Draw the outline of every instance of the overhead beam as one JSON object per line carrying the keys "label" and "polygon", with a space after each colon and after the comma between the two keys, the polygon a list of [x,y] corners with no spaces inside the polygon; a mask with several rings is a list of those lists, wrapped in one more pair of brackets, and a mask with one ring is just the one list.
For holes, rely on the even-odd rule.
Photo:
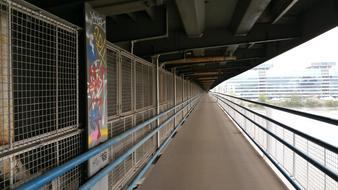
{"label": "overhead beam", "polygon": [[180,65],[185,64],[202,63],[207,63],[220,62],[231,61],[235,61],[236,59],[236,57],[234,56],[213,56],[211,57],[195,57],[180,59],[168,61],[163,63],[163,64],[168,65]]}
{"label": "overhead beam", "polygon": [[189,38],[198,38],[202,37],[205,27],[205,1],[203,0],[176,0],[176,3],[185,31]]}
{"label": "overhead beam", "polygon": [[233,56],[235,52],[239,46],[238,44],[234,44],[236,45],[231,45],[227,47],[226,51],[226,55]]}
{"label": "overhead beam", "polygon": [[168,28],[167,7],[164,5],[158,6],[151,8],[155,15],[153,20],[148,18],[147,16],[141,17],[137,17],[137,13],[127,13],[130,17],[124,17],[118,16],[117,20],[112,19],[115,17],[110,16],[106,17],[107,19],[107,38],[110,42],[114,43],[124,41],[131,41],[167,37]]}
{"label": "overhead beam", "polygon": [[146,12],[148,16],[151,20],[155,20],[156,15],[154,9],[149,8],[144,10],[146,11]]}
{"label": "overhead beam", "polygon": [[166,54],[179,53],[185,51],[197,49],[201,49],[218,48],[225,47],[238,44],[238,45],[254,43],[271,43],[271,42],[295,40],[299,35],[299,25],[293,24],[292,25],[286,24],[271,25],[263,24],[255,25],[251,32],[246,36],[239,37],[239,36],[234,37],[230,32],[227,32],[222,29],[211,29],[205,31],[205,35],[201,38],[197,39],[193,38],[189,38],[183,33],[178,31],[174,33],[169,33],[168,38],[159,39],[146,41],[136,44],[135,49],[135,54],[142,56],[151,56],[157,54]]}
{"label": "overhead beam", "polygon": [[210,87],[215,81],[216,80],[211,80],[209,81],[198,81],[205,87],[210,88]]}
{"label": "overhead beam", "polygon": [[249,67],[254,64],[258,62],[256,61],[261,61],[263,60],[261,57],[260,59],[255,59],[246,61],[236,62],[232,63],[234,64],[225,63],[227,64],[219,64],[211,66],[195,66],[180,68],[175,68],[177,72],[193,73],[198,72],[198,73],[213,72],[218,72],[226,70],[226,71],[234,69]]}
{"label": "overhead beam", "polygon": [[218,79],[218,77],[196,77],[196,79],[201,81],[214,80]]}
{"label": "overhead beam", "polygon": [[37,6],[46,10],[47,9],[63,7],[67,7],[75,5],[80,5],[78,4],[83,3],[83,0],[67,0],[49,1],[33,0],[29,0],[29,2]]}
{"label": "overhead beam", "polygon": [[[224,70],[220,69],[218,70],[219,74],[217,75],[218,77],[223,76],[221,77],[231,75],[233,74],[236,75],[240,73],[257,65],[256,63],[255,65],[243,67],[244,68],[230,69],[222,69]],[[183,73],[185,72],[181,73],[179,71],[179,74],[186,74],[188,73]],[[213,70],[209,70],[210,73]],[[215,71],[214,69],[213,71]],[[191,78],[193,78],[192,76]]]}
{"label": "overhead beam", "polygon": [[213,81],[217,79],[219,77],[199,77],[201,78],[196,78],[196,80],[203,81],[209,81],[213,80]]}
{"label": "overhead beam", "polygon": [[[205,86],[211,86],[211,84],[215,82],[215,80],[209,80],[203,81],[204,80],[200,81],[201,84]],[[208,88],[209,88],[210,87],[208,87]]]}
{"label": "overhead beam", "polygon": [[205,52],[206,53],[204,49],[200,49],[196,50],[193,50],[192,52],[194,56],[199,56],[200,57],[205,56]]}
{"label": "overhead beam", "polygon": [[215,78],[216,77],[217,79],[217,76],[221,73],[217,73],[215,74],[201,75],[191,75],[183,74],[187,77],[196,78],[210,78],[208,77]]}
{"label": "overhead beam", "polygon": [[[201,80],[200,79],[199,77],[189,77],[187,79]],[[215,80],[218,78],[214,79]],[[213,77],[213,76],[212,75],[212,77]]]}
{"label": "overhead beam", "polygon": [[232,18],[232,22],[230,26],[234,34],[240,36],[247,35],[257,21],[269,4],[271,0],[242,0],[237,3],[235,11]]}
{"label": "overhead beam", "polygon": [[237,66],[232,66],[226,65],[210,67],[194,67],[181,69],[177,69],[176,68],[177,72],[181,72],[198,73],[202,73],[217,72],[225,70],[229,70],[234,69],[241,68],[245,67],[245,64],[241,65],[240,64]]}
{"label": "overhead beam", "polygon": [[254,42],[252,43],[250,43],[248,47],[248,49],[254,48],[252,47],[256,44]]}
{"label": "overhead beam", "polygon": [[272,12],[274,13],[273,18],[273,24],[277,23],[298,1],[299,0],[284,0],[282,1],[275,1],[271,11]]}
{"label": "overhead beam", "polygon": [[154,6],[159,5],[160,5],[160,1],[152,0],[141,0],[131,1],[116,3],[112,3],[112,1],[102,0],[96,1],[98,0],[94,0],[90,1],[90,3],[95,9],[97,11],[107,16],[124,14],[134,12],[146,10]]}
{"label": "overhead beam", "polygon": [[201,75],[206,76],[217,75],[220,73],[218,72],[194,72],[196,73],[185,74],[185,76],[192,76],[199,75],[200,76]]}
{"label": "overhead beam", "polygon": [[218,78],[204,78],[206,79],[200,78],[202,79],[196,79],[199,80],[201,82],[205,82],[206,83],[212,81],[214,81]]}
{"label": "overhead beam", "polygon": [[[210,65],[222,63],[230,63],[237,62],[241,61],[241,62],[245,61],[256,60],[265,57],[266,50],[263,48],[255,48],[251,49],[243,48],[239,48],[235,53],[236,60],[230,61],[231,60],[219,62],[208,62],[208,64],[200,63],[186,63],[182,65],[172,65],[168,64],[167,63],[166,68],[171,68],[173,67],[178,68],[182,68],[194,66],[201,66],[205,67],[206,65]],[[182,59],[184,55],[180,54],[170,54],[173,55],[178,55],[176,56],[160,56],[162,57],[162,61],[160,62],[164,62],[173,60]],[[217,52],[208,52],[204,55],[210,57],[215,57],[221,55],[225,56],[224,55],[224,51],[221,51]]]}
{"label": "overhead beam", "polygon": [[[250,66],[245,66],[247,67],[237,68],[225,68],[221,69],[221,68],[216,69],[216,68],[212,69],[208,69],[204,71],[206,72],[214,72],[216,71],[222,73],[235,73],[239,70],[251,68]],[[192,73],[195,71],[193,70],[191,71],[179,71],[178,74],[183,74]],[[196,70],[199,71],[203,71],[201,70]]]}
{"label": "overhead beam", "polygon": [[[252,49],[244,48],[238,48],[234,53],[233,57],[234,55],[236,57],[236,61],[246,59],[250,59],[260,57],[264,57],[265,53],[265,52],[264,48],[250,48]],[[179,53],[171,54],[166,54],[165,56],[163,53],[160,57],[160,61],[161,63],[173,60],[184,59],[186,56],[185,52],[177,52]],[[226,49],[224,48],[218,48],[214,49],[208,49],[208,51],[204,51],[204,55],[203,56],[211,57],[214,56],[224,56],[226,51]],[[190,64],[179,65],[178,67],[183,67]],[[170,65],[167,65],[167,67],[170,67]],[[194,64],[195,65],[197,64],[193,63],[190,65]],[[196,56],[199,57],[203,57],[201,56]],[[226,61],[229,62],[231,61]]]}
{"label": "overhead beam", "polygon": [[133,13],[127,13],[128,17],[135,23],[137,20],[134,14],[133,16]]}
{"label": "overhead beam", "polygon": [[201,66],[197,67],[189,66],[191,67],[177,68],[175,66],[175,68],[177,72],[186,73],[191,73],[189,74],[196,72],[200,73],[209,72],[217,72],[225,70],[229,70],[234,69],[246,67],[246,65],[252,65],[250,64],[259,60],[262,60],[262,58],[259,59],[251,60],[246,63],[244,62],[237,63],[235,66],[231,65],[214,65],[211,67]]}

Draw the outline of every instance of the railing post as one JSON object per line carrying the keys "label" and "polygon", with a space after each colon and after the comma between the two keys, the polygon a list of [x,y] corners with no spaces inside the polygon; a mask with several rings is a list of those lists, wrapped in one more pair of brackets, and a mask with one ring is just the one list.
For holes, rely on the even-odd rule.
{"label": "railing post", "polygon": [[[309,162],[306,162],[306,189],[310,188],[309,187]],[[308,157],[309,153],[309,142],[310,141],[306,140],[306,154]]]}
{"label": "railing post", "polygon": [[[160,112],[159,94],[159,55],[157,55],[152,57],[153,59],[153,63],[157,64],[156,65],[156,114],[158,115]],[[160,131],[158,131],[156,135],[157,148],[161,147],[160,146]],[[158,118],[156,121],[157,122],[157,126],[159,126],[160,122]]]}
{"label": "railing post", "polygon": [[[185,85],[184,76],[183,74],[182,76],[182,103],[185,99],[185,89],[184,91],[185,86],[184,83]],[[182,114],[182,120],[185,114],[185,111],[183,109]]]}
{"label": "railing post", "polygon": [[135,41],[132,40],[131,42],[130,53],[133,54],[134,54],[134,45]]}
{"label": "railing post", "polygon": [[[174,67],[173,74],[174,88],[174,103],[175,107],[177,103],[177,99],[176,92],[177,94],[176,89],[176,80],[175,69]],[[174,124],[176,127],[176,121],[177,123],[176,119],[176,116],[175,116],[174,120]],[[174,110],[174,114],[176,114],[176,107]]]}
{"label": "railing post", "polygon": [[[326,168],[327,164],[327,162],[326,158],[327,160],[326,155],[326,150],[325,147],[323,151],[324,153],[323,159],[324,161],[324,165]],[[326,174],[324,174],[324,190],[328,189],[327,188],[326,186],[327,180]]]}
{"label": "railing post", "polygon": [[[181,96],[182,96],[181,101],[184,102],[184,75],[182,75],[181,79],[182,77],[181,88],[182,89]],[[180,120],[182,120],[184,116],[184,108],[183,111],[182,111]],[[183,105],[182,106],[183,108]]]}
{"label": "railing post", "polygon": [[[293,150],[293,166],[292,171],[293,169],[292,174],[294,178],[295,176],[295,169],[296,171],[295,167],[296,161],[295,162],[296,157],[295,159],[296,154]],[[295,142],[296,138],[295,140],[296,136],[295,138],[295,133],[293,133],[293,140],[292,144],[294,148],[295,146]]]}
{"label": "railing post", "polygon": [[[189,98],[193,97],[192,96],[192,92],[191,87],[192,89],[192,84],[190,80],[188,84],[189,84],[189,88],[188,86],[189,90]],[[189,101],[189,111],[192,107],[192,101]]]}
{"label": "railing post", "polygon": [[[8,28],[7,32],[8,38],[7,42],[8,44],[7,49],[8,61],[7,63],[9,76],[8,74],[8,82],[12,83],[12,55],[12,43],[10,43],[10,39],[12,39],[12,32],[11,26],[12,20],[11,16],[12,12],[11,4],[9,2],[8,7],[8,15],[9,15],[7,19],[8,23]],[[9,131],[9,146],[11,150],[13,148],[13,144],[14,138],[12,131],[14,131],[13,118],[13,111],[11,111],[12,105],[13,107],[12,101],[8,104],[8,113],[9,119],[8,123]],[[14,187],[14,173],[13,168],[15,167],[14,160],[15,159],[12,155],[9,159],[10,170],[9,173],[10,177],[9,181],[10,185],[10,189]],[[8,90],[8,97],[10,97],[13,101],[11,90]],[[6,31],[2,31],[2,33],[4,32]],[[4,55],[3,53],[2,51],[2,55]]]}
{"label": "railing post", "polygon": [[[268,133],[266,133],[267,147],[267,152],[270,153],[271,151],[271,138],[270,138]],[[269,132],[271,129],[271,124],[267,119],[266,121],[266,128]],[[266,111],[267,116],[272,117],[272,110],[269,108],[267,108],[267,113]]]}

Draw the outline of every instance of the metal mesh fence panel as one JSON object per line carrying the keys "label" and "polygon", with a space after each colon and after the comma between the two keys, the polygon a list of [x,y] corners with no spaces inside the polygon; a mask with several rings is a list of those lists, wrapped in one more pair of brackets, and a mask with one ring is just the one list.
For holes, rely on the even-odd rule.
{"label": "metal mesh fence panel", "polygon": [[136,109],[140,109],[144,107],[144,98],[145,94],[144,83],[146,81],[143,81],[146,76],[144,73],[144,69],[142,68],[146,67],[141,63],[137,61],[135,66],[136,84]]}
{"label": "metal mesh fence panel", "polygon": [[77,127],[78,122],[77,115],[77,33],[75,29],[64,27],[57,23],[42,17],[38,17],[38,13],[12,5],[11,14],[11,54],[12,66],[13,90],[14,132],[14,141],[19,141],[24,140],[53,131],[69,127]]}
{"label": "metal mesh fence panel", "polygon": [[150,64],[140,60],[137,60],[135,66],[135,74],[136,92],[135,96],[136,100],[136,108],[137,110],[146,108],[153,105],[153,100],[152,102],[153,96],[153,80],[154,82],[153,75],[153,68]]}
{"label": "metal mesh fence panel", "polygon": [[58,94],[57,93],[58,106],[57,104],[58,110],[57,120],[58,124],[58,129],[77,126],[78,122],[78,99],[77,86],[78,80],[77,76],[78,72],[77,59],[77,33],[60,28],[59,27],[57,31],[58,41],[58,56],[57,60],[58,68],[57,72],[58,74],[57,88]]}
{"label": "metal mesh fence panel", "polygon": [[176,77],[176,99],[177,103],[181,103],[182,101],[182,81],[180,77]]}
{"label": "metal mesh fence panel", "polygon": [[107,101],[108,113],[108,117],[111,118],[117,115],[118,113],[118,65],[119,58],[118,53],[119,52],[108,46],[107,51]]}
{"label": "metal mesh fence panel", "polygon": [[143,71],[144,73],[144,90],[145,94],[144,101],[144,106],[147,107],[152,106],[153,104],[153,85],[154,84],[153,69],[152,65],[148,64],[146,65],[145,66]]}
{"label": "metal mesh fence panel", "polygon": [[168,103],[170,107],[174,106],[174,87],[173,74],[169,72],[167,74],[167,84],[166,82],[167,89],[168,99]]}
{"label": "metal mesh fence panel", "polygon": [[[8,157],[0,161],[0,166],[5,170],[10,170],[6,173],[10,173],[12,177],[10,181],[4,182],[2,185],[3,189],[10,189],[16,187],[21,184],[28,181],[36,176],[40,175],[44,172],[61,164],[80,154],[82,146],[81,139],[81,131],[77,131],[70,134],[61,138],[56,139],[48,141],[43,144],[30,147]],[[64,174],[45,186],[46,187],[58,189],[77,189],[81,181],[81,174],[82,176],[81,165]]]}
{"label": "metal mesh fence panel", "polygon": [[131,112],[132,110],[132,98],[133,100],[132,93],[133,83],[132,76],[133,60],[129,57],[124,54],[122,54],[121,59],[121,82],[122,86],[121,93],[121,107],[122,113]]}
{"label": "metal mesh fence panel", "polygon": [[[79,154],[82,148],[78,119],[78,39],[77,27],[65,22],[22,1],[0,1],[0,78],[0,189],[12,189],[49,169],[57,166]],[[77,167],[45,186],[55,189],[76,189],[80,182],[81,168]]]}
{"label": "metal mesh fence panel", "polygon": [[56,74],[57,67],[56,26],[50,23],[46,22],[17,10],[13,9],[11,14],[12,20],[11,26],[12,34],[11,42],[12,46],[12,59],[14,111],[15,141],[18,141],[56,130],[57,128],[56,120],[57,114],[57,91]]}
{"label": "metal mesh fence panel", "polygon": [[163,70],[161,68],[159,71],[159,101],[160,105],[163,104],[167,103],[166,102],[166,100],[165,87],[166,87],[165,82],[166,82],[165,79],[165,74]]}

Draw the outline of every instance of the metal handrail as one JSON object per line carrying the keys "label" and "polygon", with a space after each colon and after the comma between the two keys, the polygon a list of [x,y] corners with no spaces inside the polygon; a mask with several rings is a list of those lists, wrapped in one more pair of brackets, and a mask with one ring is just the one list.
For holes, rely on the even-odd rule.
{"label": "metal handrail", "polygon": [[197,103],[192,106],[192,107],[180,122],[175,127],[171,132],[171,133],[165,140],[157,150],[148,161],[137,175],[133,178],[132,182],[129,183],[127,190],[132,190],[137,186],[137,182],[141,180],[141,179],[146,173],[148,171],[152,164],[155,160],[161,153],[164,149],[169,143],[174,136],[179,127],[183,124],[186,119],[194,109],[196,107]]}
{"label": "metal handrail", "polygon": [[303,190],[303,188],[291,178],[290,177],[286,171],[268,154],[251,136],[248,133],[230,114],[228,114],[222,106],[219,107],[234,121],[239,128],[243,131],[247,138],[248,137],[250,139],[252,143],[254,143],[257,148],[268,158],[271,162],[282,174],[295,188],[295,189],[299,190]]}
{"label": "metal handrail", "polygon": [[[306,160],[324,173],[329,176],[333,179],[337,181],[338,181],[338,174],[333,171],[327,168],[317,161],[308,156],[304,153],[293,146],[276,135],[250,118],[236,109],[232,106],[228,104],[225,100],[230,102],[235,105],[252,113],[269,120],[270,121],[288,130],[290,128],[291,130],[291,128],[272,119],[260,114],[240,105],[221,96],[217,95],[216,96],[221,98],[222,99],[218,99],[221,101],[251,122],[258,127],[264,131],[289,148],[297,154]],[[330,145],[326,147],[327,146],[319,145],[324,148],[329,149],[333,147],[333,152],[337,153],[338,152],[338,148],[331,145],[327,143],[321,141],[323,144]],[[298,135],[300,136],[302,135],[307,136],[309,136],[305,134],[293,129],[293,132]],[[313,137],[310,138],[314,139]],[[316,139],[319,141],[321,140]]]}
{"label": "metal handrail", "polygon": [[168,113],[174,110],[188,102],[191,102],[196,99],[199,95],[193,97],[159,114],[147,120],[133,128],[130,129],[119,135],[114,137],[99,145],[87,151],[68,161],[61,165],[56,167],[33,179],[23,184],[15,189],[20,190],[34,190],[40,188],[50,182],[54,179],[60,176],[83,163],[93,157],[105,150],[113,145],[117,144],[133,133],[145,127],[158,119]]}
{"label": "metal handrail", "polygon": [[169,118],[165,120],[165,122],[161,124],[161,125],[154,129],[144,137],[138,142],[126,151],[120,156],[102,169],[83,184],[79,189],[82,190],[89,190],[98,182],[112,171],[120,164],[126,159],[136,150],[148,140],[152,137],[161,129],[171,122],[174,118],[184,110],[188,105],[184,106],[186,107],[183,107],[179,110],[173,115]]}
{"label": "metal handrail", "polygon": [[279,122],[264,115],[247,108],[239,104],[233,102],[221,96],[217,95],[215,96],[217,96],[231,102],[237,106],[263,118],[283,128],[296,134],[297,135],[302,137],[320,146],[324,147],[329,150],[333,152],[338,154],[338,147],[337,147],[333,145],[316,138],[300,131],[284,124]]}
{"label": "metal handrail", "polygon": [[218,94],[226,96],[240,100],[255,104],[260,105],[265,107],[269,107],[274,109],[290,113],[304,117],[311,119],[317,120],[323,122],[335,125],[338,125],[338,120],[336,119],[331,118],[314,114],[303,112],[291,109],[280,107],[264,103],[254,101],[245,99],[222,93],[214,92],[212,93],[217,94]]}

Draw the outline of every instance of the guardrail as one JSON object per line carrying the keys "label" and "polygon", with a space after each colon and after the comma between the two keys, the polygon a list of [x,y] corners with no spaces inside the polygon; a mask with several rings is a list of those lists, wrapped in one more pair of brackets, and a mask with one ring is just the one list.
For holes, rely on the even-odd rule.
{"label": "guardrail", "polygon": [[338,120],[336,119],[331,118],[323,116],[313,114],[299,111],[291,109],[280,107],[264,103],[254,101],[241,98],[226,94],[220,93],[214,93],[217,94],[225,96],[239,100],[255,104],[263,106],[286,112],[300,116],[308,118],[317,120],[323,122],[335,125],[338,125]]}
{"label": "guardrail", "polygon": [[194,109],[196,107],[197,103],[191,107],[191,108],[181,121],[180,121],[178,125],[176,125],[174,129],[171,133],[164,141],[158,149],[149,160],[142,169],[132,181],[129,185],[127,189],[128,190],[133,190],[136,186],[137,188],[137,184],[149,169],[153,163],[156,158],[160,155],[164,148],[168,145],[178,129],[183,124],[186,119]]}
{"label": "guardrail", "polygon": [[[101,178],[105,176],[124,160],[133,152],[140,146],[159,131],[159,130],[165,126],[186,108],[193,103],[195,104],[197,99],[198,99],[199,95],[197,95],[159,114],[144,122],[109,140],[85,152],[63,164],[50,170],[42,175],[39,176],[25,183],[17,188],[19,190],[25,190],[36,189],[40,188],[50,182],[54,179],[60,176],[83,163],[93,157],[105,150],[113,145],[117,144],[133,133],[144,128],[146,126],[160,118],[170,112],[175,110],[175,114],[170,117],[166,121],[146,135],[138,142],[119,157],[106,166],[93,176],[84,184],[79,189],[89,189],[95,185]],[[177,109],[181,106],[183,107],[178,110]]]}
{"label": "guardrail", "polygon": [[233,120],[251,140],[296,189],[334,189],[338,188],[338,147],[287,125],[279,121],[277,121],[265,115],[243,105],[244,102],[262,106],[263,108],[276,110],[329,124],[337,126],[338,121],[332,118],[321,116],[262,103],[244,99],[220,93],[212,93],[218,99],[218,104]]}

